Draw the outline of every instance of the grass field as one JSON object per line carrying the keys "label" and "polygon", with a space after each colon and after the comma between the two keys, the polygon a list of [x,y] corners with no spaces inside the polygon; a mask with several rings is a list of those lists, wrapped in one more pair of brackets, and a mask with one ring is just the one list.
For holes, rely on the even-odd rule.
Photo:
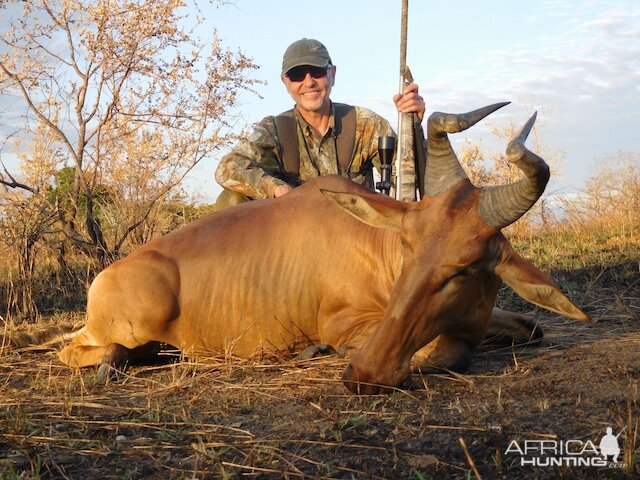
{"label": "grass field", "polygon": [[[536,347],[483,345],[475,353],[471,371],[464,375],[414,376],[421,389],[376,396],[353,396],[339,380],[347,360],[329,357],[296,364],[293,352],[261,359],[214,358],[203,364],[182,359],[167,365],[131,367],[123,378],[104,385],[95,382],[95,370],[74,371],[58,363],[53,350],[14,349],[5,341],[25,330],[42,328],[46,323],[71,324],[82,321],[82,312],[59,309],[40,318],[38,323],[21,323],[5,318],[0,367],[0,478],[406,478],[638,478],[640,438],[640,237],[629,229],[562,230],[516,237],[511,241],[517,250],[552,276],[567,294],[593,318],[592,324],[572,321],[532,307],[504,287],[497,303],[507,309],[534,313],[545,331],[545,344]],[[592,460],[588,442],[597,445],[609,426],[618,437],[621,453],[616,466],[531,466],[537,450],[521,455],[516,448],[545,446],[549,450],[569,441],[569,457]]]}

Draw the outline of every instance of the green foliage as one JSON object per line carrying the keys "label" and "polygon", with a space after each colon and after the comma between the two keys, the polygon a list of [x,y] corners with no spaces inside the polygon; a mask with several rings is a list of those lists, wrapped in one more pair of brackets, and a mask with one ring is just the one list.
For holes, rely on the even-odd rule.
{"label": "green foliage", "polygon": [[47,199],[51,204],[55,204],[57,202],[63,202],[69,198],[75,187],[75,169],[72,167],[63,167],[57,171],[54,176],[54,183],[55,187],[50,190],[46,195]]}
{"label": "green foliage", "polygon": [[[45,196],[48,202],[53,206],[62,209],[64,213],[70,213],[74,211],[73,204],[75,198],[78,204],[78,213],[80,217],[86,214],[87,204],[87,193],[83,191],[76,181],[76,170],[74,167],[66,166],[56,171],[53,179],[54,187],[47,191]],[[92,201],[98,206],[113,205],[116,195],[107,185],[99,184],[92,189],[91,194]]]}

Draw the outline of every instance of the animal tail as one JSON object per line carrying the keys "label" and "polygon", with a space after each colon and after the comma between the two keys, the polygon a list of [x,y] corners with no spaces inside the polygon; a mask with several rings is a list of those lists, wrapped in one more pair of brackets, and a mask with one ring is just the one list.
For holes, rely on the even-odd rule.
{"label": "animal tail", "polygon": [[12,347],[23,351],[44,350],[55,348],[64,343],[67,343],[85,330],[85,327],[75,330],[76,326],[69,325],[63,326],[52,326],[44,330],[33,332],[20,332],[11,336],[9,343]]}

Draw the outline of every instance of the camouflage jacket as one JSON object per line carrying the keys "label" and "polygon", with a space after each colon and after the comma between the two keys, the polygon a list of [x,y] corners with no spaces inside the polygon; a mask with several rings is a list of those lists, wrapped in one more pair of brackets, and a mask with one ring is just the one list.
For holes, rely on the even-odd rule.
{"label": "camouflage jacket", "polygon": [[[380,164],[377,147],[379,136],[395,135],[388,122],[383,118],[370,110],[356,106],[356,128],[354,146],[354,156],[347,171],[342,172],[337,161],[336,142],[333,134],[335,127],[335,111],[332,103],[332,112],[327,133],[319,139],[312,128],[294,108],[294,115],[296,119],[300,162],[299,176],[302,181],[306,181],[313,177],[331,174],[339,174],[374,190],[372,166],[380,172]],[[286,182],[278,177],[284,170],[281,154],[283,150],[277,134],[275,117],[268,116],[254,126],[253,131],[222,158],[215,174],[217,182],[223,187],[243,194],[253,199],[269,198],[274,196],[275,189]],[[415,167],[411,164],[403,165],[402,188],[404,201],[415,201]]]}

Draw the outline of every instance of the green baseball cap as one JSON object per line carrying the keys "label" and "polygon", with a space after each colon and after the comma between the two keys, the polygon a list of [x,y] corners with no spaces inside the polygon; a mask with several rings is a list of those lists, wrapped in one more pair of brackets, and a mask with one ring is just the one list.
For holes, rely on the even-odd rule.
{"label": "green baseball cap", "polygon": [[303,65],[308,65],[318,67],[326,67],[332,63],[330,56],[325,46],[320,42],[314,39],[303,38],[292,43],[284,53],[282,65],[282,77],[290,70],[295,67]]}

